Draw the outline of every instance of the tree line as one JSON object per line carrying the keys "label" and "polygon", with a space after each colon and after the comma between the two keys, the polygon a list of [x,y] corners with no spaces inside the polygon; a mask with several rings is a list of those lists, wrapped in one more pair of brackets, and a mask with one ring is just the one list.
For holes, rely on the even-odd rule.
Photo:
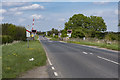
{"label": "tree line", "polygon": [[26,29],[25,28],[21,26],[17,26],[12,24],[6,23],[2,24],[1,23],[2,31],[2,43],[10,43],[14,41],[15,40],[26,40]]}
{"label": "tree line", "polygon": [[52,28],[52,30],[48,31],[48,36],[51,36],[52,38],[52,34],[55,33],[57,36],[60,31],[62,33],[61,37],[67,37],[67,30],[72,30],[72,33],[71,38],[84,38],[82,37],[91,38],[103,39],[110,40],[118,40],[120,35],[119,36],[119,32],[108,32],[106,31],[107,29],[106,23],[105,23],[103,18],[102,17],[94,16],[86,16],[82,14],[77,14],[73,15],[73,16],[69,18],[68,22],[65,23],[65,26],[63,30],[59,31],[56,29]]}

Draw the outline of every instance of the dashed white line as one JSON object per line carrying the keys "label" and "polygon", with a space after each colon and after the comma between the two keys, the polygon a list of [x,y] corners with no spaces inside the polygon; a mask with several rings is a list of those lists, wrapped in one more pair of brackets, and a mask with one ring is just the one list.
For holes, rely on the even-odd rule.
{"label": "dashed white line", "polygon": [[54,70],[56,69],[54,67],[50,67]]}
{"label": "dashed white line", "polygon": [[87,52],[83,52],[85,54],[89,54]]}
{"label": "dashed white line", "polygon": [[57,72],[54,72],[54,75],[57,76],[58,76]]}
{"label": "dashed white line", "polygon": [[111,62],[116,64],[120,64],[117,62],[113,61],[106,58],[105,58],[98,56],[97,55],[98,58]]}
{"label": "dashed white line", "polygon": [[89,53],[92,55],[93,55],[93,53]]}
{"label": "dashed white line", "polygon": [[[52,64],[49,58],[48,59],[48,54],[45,48],[46,47],[43,47],[46,53],[47,58],[50,65],[52,65]],[[57,78],[58,75],[57,72],[54,72],[54,74]],[[56,68],[52,67],[53,70],[56,70],[54,69]],[[40,39],[39,41],[41,42]],[[42,42],[41,44],[43,45]]]}

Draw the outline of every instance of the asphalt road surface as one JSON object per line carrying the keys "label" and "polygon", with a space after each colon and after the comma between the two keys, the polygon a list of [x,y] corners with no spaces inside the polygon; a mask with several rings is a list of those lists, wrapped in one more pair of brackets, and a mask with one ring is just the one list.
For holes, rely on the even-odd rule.
{"label": "asphalt road surface", "polygon": [[95,48],[93,47],[85,46],[77,44],[67,43],[56,41],[51,41],[44,37],[40,36],[39,37],[39,38],[45,49],[47,53],[48,61],[50,65],[52,70],[53,70],[53,74],[58,78],[118,78],[118,64],[119,66],[118,59],[118,52],[111,51],[102,49]]}

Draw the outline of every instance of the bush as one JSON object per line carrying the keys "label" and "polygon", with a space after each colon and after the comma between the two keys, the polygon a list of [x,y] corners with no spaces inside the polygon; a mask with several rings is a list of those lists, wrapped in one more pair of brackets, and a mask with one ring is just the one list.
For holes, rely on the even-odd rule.
{"label": "bush", "polygon": [[54,38],[58,38],[58,35],[55,35]]}
{"label": "bush", "polygon": [[2,38],[2,44],[8,43],[12,43],[13,42],[13,38],[12,37],[7,35],[3,35]]}
{"label": "bush", "polygon": [[108,33],[105,37],[106,40],[110,41],[114,40],[118,40],[118,34]]}
{"label": "bush", "polygon": [[13,42],[13,40],[20,40],[25,41],[26,39],[26,29],[25,28],[21,26],[17,26],[12,24],[5,23],[3,24],[2,25],[2,32],[3,38],[2,36],[3,41],[2,39],[2,44],[9,43]]}

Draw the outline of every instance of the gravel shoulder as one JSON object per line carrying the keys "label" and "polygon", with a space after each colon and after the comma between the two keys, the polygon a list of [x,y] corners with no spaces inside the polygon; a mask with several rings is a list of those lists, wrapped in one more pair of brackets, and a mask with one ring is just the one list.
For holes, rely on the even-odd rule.
{"label": "gravel shoulder", "polygon": [[48,67],[46,66],[42,66],[40,67],[36,67],[26,72],[19,76],[21,77],[18,78],[49,78],[48,71],[47,72]]}

